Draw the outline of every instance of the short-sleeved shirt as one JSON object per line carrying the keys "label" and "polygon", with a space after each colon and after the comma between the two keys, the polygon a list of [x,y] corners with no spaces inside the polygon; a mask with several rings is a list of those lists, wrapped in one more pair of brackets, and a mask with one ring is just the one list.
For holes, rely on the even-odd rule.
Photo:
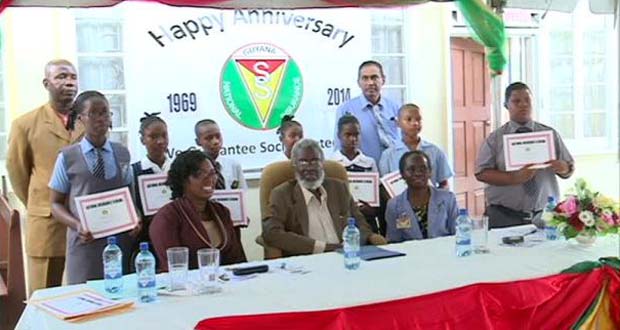
{"label": "short-sleeved shirt", "polygon": [[[62,152],[58,154],[53,173],[48,186],[54,190],[65,194],[69,193],[71,186],[67,173],[63,154]],[[109,140],[107,140],[102,147],[102,156],[104,163],[105,180],[113,178],[116,174],[117,169],[115,157],[111,146]],[[79,142],[80,148],[90,172],[93,173],[95,165],[97,161],[97,155],[96,148],[85,137]],[[127,169],[124,181],[128,186],[131,186],[133,179],[132,171]]]}
{"label": "short-sleeved shirt", "polygon": [[[498,186],[488,184],[485,190],[486,197],[488,205],[499,205],[519,211],[530,212],[542,210],[547,201],[548,196],[559,198],[559,188],[555,172],[552,168],[539,169],[534,179],[539,187],[537,196],[531,196],[527,194],[524,188],[524,184]],[[502,171],[506,170],[504,157],[503,140],[503,135],[516,133],[517,129],[524,126],[534,132],[543,131],[553,131],[555,145],[556,159],[565,161],[570,164],[574,164],[574,160],[566,147],[557,131],[550,127],[534,121],[531,121],[524,125],[511,121],[492,132],[487,138],[480,149],[476,163],[476,175],[486,169],[494,169]]]}
{"label": "short-sleeved shirt", "polygon": [[224,179],[226,189],[247,189],[247,183],[244,177],[243,173],[242,168],[238,162],[233,159],[225,157],[219,156],[215,161],[220,164],[220,171]]}
{"label": "short-sleeved shirt", "polygon": [[339,150],[339,151],[334,152],[330,158],[335,161],[339,162],[349,172],[378,172],[378,169],[375,160],[365,155],[359,150],[355,158],[351,160],[346,156]]}
{"label": "short-sleeved shirt", "polygon": [[[356,117],[360,123],[361,134],[360,149],[364,154],[372,158],[378,163],[382,153],[386,148],[381,143],[379,136],[377,125],[377,120],[373,112],[372,103],[366,99],[364,95],[360,95],[343,104],[337,109],[336,122],[344,115],[348,113]],[[382,96],[378,104],[383,121],[386,125],[386,132],[393,141],[399,140],[400,136],[397,125],[398,112],[400,105]],[[334,150],[340,150],[341,146],[338,137],[337,126],[336,124],[334,136]]]}
{"label": "short-sleeved shirt", "polygon": [[[432,143],[422,139],[420,139],[417,149],[422,151],[428,155],[431,161],[432,170],[431,181],[434,186],[438,186],[439,183],[452,177],[454,174],[447,160],[445,153],[438,147]],[[407,152],[411,150],[402,140],[399,140],[394,147],[385,150],[381,158],[379,165],[379,171],[382,176],[399,170],[399,163],[402,156]]]}

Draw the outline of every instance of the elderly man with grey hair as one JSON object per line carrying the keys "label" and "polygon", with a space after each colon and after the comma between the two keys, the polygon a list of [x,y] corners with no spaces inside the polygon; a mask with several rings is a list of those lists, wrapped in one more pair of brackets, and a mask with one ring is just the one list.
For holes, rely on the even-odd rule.
{"label": "elderly man with grey hair", "polygon": [[295,179],[286,182],[278,186],[271,192],[269,204],[273,215],[263,221],[263,238],[267,245],[281,249],[285,256],[319,253],[332,251],[341,247],[342,233],[349,217],[354,217],[360,232],[360,241],[362,245],[369,243],[369,238],[373,237],[372,232],[364,217],[359,210],[347,187],[346,183],[332,178],[326,178],[323,167],[324,155],[318,143],[311,139],[302,139],[296,143],[291,152],[291,159],[295,172]]}

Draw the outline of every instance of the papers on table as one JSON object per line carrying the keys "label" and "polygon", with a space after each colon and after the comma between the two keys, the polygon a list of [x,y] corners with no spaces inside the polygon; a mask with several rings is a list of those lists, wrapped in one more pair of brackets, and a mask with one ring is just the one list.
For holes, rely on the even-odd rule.
{"label": "papers on table", "polygon": [[138,185],[142,207],[143,215],[151,215],[156,213],[161,207],[170,202],[171,196],[171,190],[165,183],[167,179],[167,173],[158,174],[140,175],[138,178]]}
{"label": "papers on table", "polygon": [[379,207],[379,177],[377,172],[348,172],[349,187],[351,194],[356,201],[363,201],[374,207]]}
{"label": "papers on table", "polygon": [[90,231],[94,238],[99,238],[115,234],[133,229],[139,223],[138,218],[128,187],[117,189],[89,195],[76,197],[75,200],[78,216],[82,225],[86,230]]}
{"label": "papers on table", "polygon": [[555,147],[553,131],[541,131],[537,132],[510,134],[503,135],[505,166],[506,164],[506,171],[514,171],[530,164],[536,164],[535,168],[543,168],[550,165],[544,163],[555,158]]}
{"label": "papers on table", "polygon": [[210,200],[216,201],[222,204],[229,209],[232,221],[234,226],[248,226],[247,208],[247,204],[245,198],[245,191],[242,189],[233,189],[229,190],[215,190]]}
{"label": "papers on table", "polygon": [[407,186],[399,171],[394,171],[383,176],[380,180],[390,197],[390,198],[394,197],[398,195],[407,189]]}
{"label": "papers on table", "polygon": [[43,299],[28,302],[60,319],[71,321],[80,321],[90,317],[114,314],[129,310],[133,306],[133,301],[114,301],[106,298],[95,291],[87,290],[80,290],[70,293],[54,297]]}

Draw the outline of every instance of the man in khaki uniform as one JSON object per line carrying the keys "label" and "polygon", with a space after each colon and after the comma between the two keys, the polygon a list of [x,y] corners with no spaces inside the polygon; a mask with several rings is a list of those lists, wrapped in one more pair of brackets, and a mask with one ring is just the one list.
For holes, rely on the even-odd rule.
{"label": "man in khaki uniform", "polygon": [[66,227],[51,217],[49,183],[57,155],[60,149],[77,141],[83,133],[83,127],[72,128],[71,109],[77,90],[77,74],[74,65],[66,60],[53,60],[46,65],[43,85],[49,94],[49,102],[17,118],[12,124],[10,133],[7,160],[7,169],[14,192],[26,207],[27,211],[26,238],[26,250],[28,265],[28,280],[30,292],[43,288],[61,285],[65,259]]}

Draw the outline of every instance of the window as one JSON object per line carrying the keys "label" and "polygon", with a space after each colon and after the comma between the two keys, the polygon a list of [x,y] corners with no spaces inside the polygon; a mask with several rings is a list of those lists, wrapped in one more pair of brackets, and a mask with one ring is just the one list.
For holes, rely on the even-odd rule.
{"label": "window", "polygon": [[406,97],[405,56],[403,43],[404,17],[402,9],[377,9],[372,11],[372,32],[371,36],[372,54],[372,58],[382,64],[386,77],[386,81],[382,91],[384,95],[400,104],[404,103]]}
{"label": "window", "polygon": [[96,90],[105,94],[110,104],[110,110],[112,114],[112,128],[110,140],[122,143],[126,146],[128,133],[126,112],[125,87],[123,49],[123,21],[117,18],[97,17],[83,17],[79,16],[80,11],[76,11],[76,30],[77,40],[78,74],[80,90]]}
{"label": "window", "polygon": [[581,2],[573,14],[566,14],[550,12],[543,23],[541,50],[542,108],[541,120],[547,123],[559,131],[569,148],[577,153],[605,152],[614,149],[616,132],[617,115],[616,111],[618,83],[617,79],[618,51],[613,24],[613,15],[595,15],[590,12],[586,2]]}

